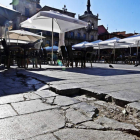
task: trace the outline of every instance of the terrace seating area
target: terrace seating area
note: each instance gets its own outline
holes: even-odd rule
[[[27,44],[17,45],[7,45],[5,40],[4,38],[1,42],[3,49],[0,49],[0,64],[4,64],[4,68],[5,67],[9,69],[11,65],[16,65],[20,68],[28,68],[28,65],[31,64],[32,64],[34,69],[36,67],[39,67],[41,68],[41,64],[48,64],[51,60],[51,53],[47,51],[46,50],[41,48],[41,44],[40,42],[36,42]],[[57,55],[55,52],[54,54],[56,57],[55,59],[54,57],[54,64],[56,60],[57,62]]]
[[[20,68],[28,68],[28,64],[32,64],[33,68],[41,68],[41,65],[44,64],[52,64],[52,53],[41,46],[41,42],[37,41],[33,43],[24,44],[20,45],[7,45],[5,40],[4,38],[1,42],[3,49],[0,49],[0,64],[4,64],[4,68],[5,67],[9,69],[11,65],[16,65]],[[80,50],[72,49],[72,46],[61,46],[61,55],[56,52],[53,53],[53,63],[59,65],[58,60],[61,61],[62,61],[62,65],[68,67],[79,67],[84,68],[86,67],[86,63],[90,63],[92,68],[92,63],[100,62],[109,63],[114,63],[131,64],[135,64],[140,62],[138,62],[140,59],[140,55],[137,56],[139,57],[124,54],[124,53],[117,54],[114,60],[114,55],[109,52],[108,53],[102,52],[100,56],[96,53],[95,54],[95,50],[91,47],[84,48]],[[75,62],[75,66],[74,64]]]

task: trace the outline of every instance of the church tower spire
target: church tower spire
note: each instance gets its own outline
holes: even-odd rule
[[[90,5],[90,0],[87,0],[87,11],[85,11],[85,14],[92,14],[92,11],[90,11],[91,3]]]
[[[87,3],[87,12],[90,12],[90,8],[91,4],[90,5],[90,0],[88,0]]]

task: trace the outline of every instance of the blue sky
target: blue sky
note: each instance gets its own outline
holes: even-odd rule
[[[122,31],[126,31],[126,33],[134,33],[134,31],[140,33],[140,0],[91,0],[91,9],[93,13],[93,14],[97,15],[98,12],[99,16],[99,18],[102,20],[99,20],[99,25],[104,25],[106,28],[108,24],[109,29],[109,32]],[[86,9],[87,0],[40,0],[41,2],[41,6],[43,6],[48,5],[48,6],[60,9],[62,9],[64,5],[66,5],[68,10],[68,11],[76,13],[76,19],[78,16],[78,14],[82,15]],[[9,3],[13,0],[0,0],[0,3],[6,6],[9,6]]]

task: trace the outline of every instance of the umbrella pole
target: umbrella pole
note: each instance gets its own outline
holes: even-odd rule
[[[114,64],[115,62],[115,42],[114,44]]]
[[[6,29],[7,31],[6,25],[7,24],[5,24],[4,37],[6,41],[7,44],[7,32]]]
[[[10,46],[10,42],[9,31],[9,27],[8,30],[8,34],[9,44]]]
[[[98,61],[99,63],[100,55],[100,46],[99,44],[98,55]]]
[[[52,62],[51,62],[53,65],[53,17],[52,20]]]
[[[137,47],[137,60],[135,61],[138,61],[138,46],[139,42],[138,40]],[[137,62],[136,63],[137,65]]]
[[[138,40],[137,47],[137,58],[138,56],[138,46],[139,42]]]

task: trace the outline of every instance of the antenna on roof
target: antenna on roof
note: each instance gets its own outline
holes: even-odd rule
[[[107,25],[107,31],[108,29],[108,23]]]

